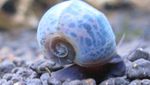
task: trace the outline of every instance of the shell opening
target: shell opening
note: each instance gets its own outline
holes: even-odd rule
[[[54,43],[52,46],[52,52],[54,56],[62,58],[67,56],[68,55],[68,51],[67,46],[63,43]]]
[[[51,36],[51,38],[48,38],[50,39],[46,41],[46,46],[45,46],[47,50],[47,53],[50,54],[51,58],[52,59],[56,61],[56,62],[60,62],[65,64],[66,63],[72,63],[73,62],[76,55],[76,52],[74,46],[72,45],[70,39],[69,41],[67,37],[67,40],[66,37],[59,35],[54,35],[56,36]]]

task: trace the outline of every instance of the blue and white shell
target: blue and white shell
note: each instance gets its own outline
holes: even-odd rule
[[[46,58],[50,59],[56,62],[57,63],[65,64],[74,63],[76,64],[84,67],[97,66],[107,63],[115,53],[116,51],[116,47],[115,36],[109,23],[105,15],[93,7],[86,3],[80,0],[69,0],[71,1],[66,1],[58,4],[53,7],[46,12],[42,18],[39,23],[37,34],[37,38],[40,46],[44,52]]]

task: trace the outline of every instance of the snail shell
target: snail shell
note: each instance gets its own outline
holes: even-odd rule
[[[70,64],[74,63],[81,66],[85,67],[89,67],[102,65],[109,62],[114,54],[115,56],[116,54],[116,46],[115,37],[111,27],[105,15],[93,7],[86,3],[82,1],[78,0],[69,0],[71,1],[66,1],[56,5],[47,11],[42,18],[39,23],[37,34],[37,37],[39,44],[43,51],[47,59],[51,59],[57,63],[64,64]]]

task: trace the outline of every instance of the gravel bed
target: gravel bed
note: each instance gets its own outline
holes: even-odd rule
[[[5,57],[7,58],[2,57],[0,64],[0,85],[150,85],[150,56],[149,52],[148,52],[141,48],[137,48],[132,54],[123,57],[126,67],[126,72],[124,75],[116,77],[107,77],[102,79],[102,78],[97,75],[96,80],[95,77],[91,77],[79,79],[71,80],[72,79],[67,79],[63,81],[53,77],[53,73],[58,72],[58,71],[69,67],[70,66],[61,66],[49,60],[46,60],[41,57],[38,56],[35,60],[31,61],[30,61],[16,57],[17,56]],[[75,74],[71,76],[77,76],[79,75]],[[106,72],[102,73],[98,72],[100,73],[97,74],[103,74]],[[72,68],[71,71],[73,71]],[[118,67],[117,70],[119,69]]]

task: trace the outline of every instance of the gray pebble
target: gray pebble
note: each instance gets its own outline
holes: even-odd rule
[[[85,79],[83,80],[68,80],[64,81],[62,85],[96,85],[96,81],[93,79]]]
[[[53,85],[62,85],[62,82],[52,77],[51,77],[48,82],[48,84]]]
[[[4,75],[3,78],[4,79],[6,79],[8,81],[13,81],[13,83],[15,83],[24,79],[19,75],[14,74],[10,73],[8,73]]]
[[[8,81],[5,79],[0,79],[0,85],[2,85],[6,83]]]
[[[128,85],[141,85],[141,81],[139,80],[134,80]]]
[[[148,79],[143,79],[141,82],[142,85],[150,85],[150,80]]]
[[[24,79],[31,78],[36,78],[38,76],[37,73],[32,70],[28,68],[19,68],[19,69],[16,73],[16,75],[23,77]]]
[[[8,81],[12,79],[14,77],[12,76],[16,76],[14,75],[16,74],[8,73],[4,75],[3,78],[4,79],[6,79]]]
[[[150,85],[150,80],[148,79],[145,79],[141,80],[136,80],[130,81],[132,82],[128,85]]]
[[[8,81],[3,85],[14,85],[13,81]]]
[[[40,79],[27,79],[26,81],[26,85],[42,85],[42,81],[41,83]]]
[[[15,73],[19,71],[20,69],[20,67],[16,67],[12,69],[11,73]]]
[[[16,59],[12,62],[18,67],[22,67],[26,66],[26,61],[22,59]]]
[[[150,54],[142,49],[143,48],[138,48],[133,54],[128,57],[129,60],[133,62],[134,61],[142,58],[150,61]]]
[[[24,78],[18,75],[14,75],[11,80],[11,82],[12,80],[14,84],[15,83],[19,81],[22,81],[23,79]]]
[[[83,82],[79,80],[74,80],[72,81],[65,85],[83,85]]]
[[[24,81],[20,81],[15,83],[13,84],[15,85],[26,85]]]
[[[127,76],[129,79],[142,78],[150,78],[150,61],[143,59],[139,59],[134,62],[128,67],[127,68]]]
[[[111,78],[106,80],[99,84],[100,85],[128,85],[129,83],[129,82],[126,78],[120,77],[116,77],[118,78]]]
[[[1,63],[0,64],[0,77],[1,77],[6,73],[10,73],[13,68],[15,68],[15,65],[13,63],[6,60]]]
[[[42,74],[40,78],[43,85],[48,85],[48,82],[50,78],[50,74],[49,73],[45,73],[43,74]]]

